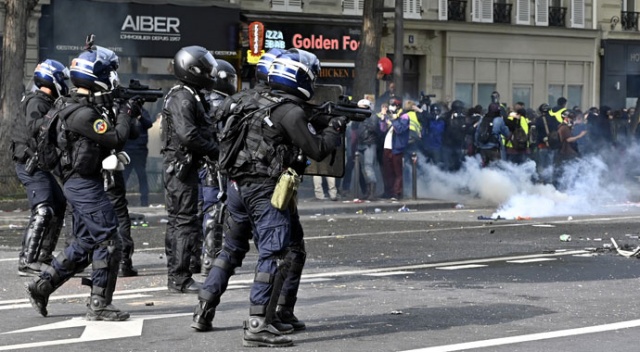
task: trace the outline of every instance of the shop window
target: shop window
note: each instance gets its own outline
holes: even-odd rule
[[[364,0],[343,0],[342,2],[343,14],[348,15],[363,15]]]
[[[569,85],[567,88],[567,108],[572,109],[576,106],[582,110],[586,110],[588,108],[582,106],[582,95],[583,89],[582,85]]]
[[[530,24],[531,10],[531,0],[517,0],[516,5],[516,24],[528,25]]]
[[[271,8],[272,10],[277,11],[297,12],[301,12],[303,4],[301,0],[270,0]]]
[[[557,102],[557,99],[564,96],[563,93],[563,85],[549,85],[548,90],[548,99],[547,103],[552,107],[556,106]]]
[[[459,100],[465,103],[465,105],[469,107],[472,106],[473,100],[473,83],[456,83],[455,88],[455,100]]]
[[[535,24],[538,26],[549,26],[549,0],[535,0]]]
[[[531,107],[531,99],[532,85],[514,85],[512,91],[512,105],[515,105],[516,102],[523,102],[527,108]]]
[[[482,105],[485,111],[491,102],[491,96],[494,91],[496,91],[496,85],[492,83],[489,84],[483,83],[478,84],[477,98],[478,104]]]
[[[493,17],[494,13],[493,8],[493,0],[472,0],[472,21],[476,22],[491,23],[493,22]]]
[[[408,18],[419,19],[421,18],[421,0],[403,0],[403,12],[404,18]]]

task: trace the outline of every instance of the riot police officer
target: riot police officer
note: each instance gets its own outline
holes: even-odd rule
[[[197,293],[200,287],[199,283],[193,280],[190,265],[192,254],[199,238],[202,238],[202,223],[198,213],[199,176],[197,171],[206,156],[211,160],[217,159],[218,148],[203,91],[210,91],[213,87],[217,71],[217,64],[211,53],[201,46],[188,46],[180,49],[175,55],[173,65],[175,77],[181,82],[169,91],[164,100],[162,125],[164,181],[165,194],[168,217],[166,232],[166,250],[168,271],[168,288],[170,292],[187,293]]]
[[[71,97],[68,106],[60,112],[60,116],[66,123],[66,132],[61,132],[57,143],[64,151],[60,161],[65,196],[73,209],[73,219],[74,241],[52,261],[51,266],[44,267],[39,278],[26,286],[32,306],[42,315],[46,317],[49,296],[75,274],[83,271],[88,265],[92,264],[91,280],[87,283],[91,286],[91,295],[86,316],[88,320],[122,321],[129,318],[129,313],[120,310],[111,304],[116,284],[121,252],[121,245],[117,230],[118,223],[115,211],[106,194],[102,174],[106,161],[119,160],[111,151],[121,149],[129,135],[133,116],[139,114],[140,106],[134,101],[129,101],[113,120],[113,110],[108,108],[111,97],[110,92],[113,87],[114,72],[117,68],[119,60],[113,51],[99,46],[85,50],[72,61],[70,77],[77,90]]]
[[[36,276],[40,273],[41,263],[50,264],[53,258],[52,253],[57,243],[64,220],[66,201],[61,188],[55,177],[51,173],[38,168],[36,160],[35,139],[44,121],[43,117],[53,106],[56,99],[67,96],[69,91],[66,81],[69,77],[69,69],[57,61],[48,59],[38,64],[34,72],[34,84],[38,89],[25,95],[22,100],[22,107],[25,113],[26,121],[18,121],[12,124],[12,135],[11,149],[17,175],[26,190],[31,212],[29,223],[23,236],[22,247],[19,256],[18,273],[22,276]]]
[[[216,160],[210,160],[206,158],[204,167],[201,168],[199,172],[201,187],[203,222],[204,244],[201,250],[202,254],[202,266],[201,270],[203,275],[207,276],[212,266],[216,255],[222,248],[223,233],[222,229],[225,212],[224,199],[224,183],[222,175],[218,169]],[[206,99],[210,107],[210,117],[213,118],[219,106],[225,98],[236,93],[237,89],[237,74],[235,69],[229,62],[220,59],[216,59],[217,65],[217,73],[212,90]],[[213,123],[214,129],[214,133],[217,133],[219,127],[214,119]]]
[[[329,126],[320,132],[310,127],[307,116],[301,105],[313,96],[315,80],[320,70],[320,64],[315,55],[302,50],[290,50],[274,60],[268,74],[268,83],[272,90],[261,94],[254,90],[240,92],[229,99],[249,94],[257,95],[262,106],[274,106],[268,113],[268,118],[253,115],[249,122],[245,148],[234,164],[240,167],[232,167],[226,170],[230,179],[227,188],[227,205],[229,213],[225,226],[225,242],[198,296],[199,302],[195,309],[192,327],[203,332],[211,329],[216,308],[236,267],[240,266],[249,248],[253,230],[253,240],[258,249],[258,258],[250,298],[250,317],[244,324],[243,345],[278,347],[291,345],[292,341],[273,326],[281,287],[294,260],[287,250],[291,237],[291,209],[295,204],[277,208],[271,202],[279,177],[290,168],[301,174],[306,164],[306,156],[314,160],[322,160],[339,145],[346,123],[345,118],[337,117],[329,121]],[[255,150],[256,143],[261,146],[270,146],[268,150],[260,148]],[[253,149],[258,153],[245,153]]]

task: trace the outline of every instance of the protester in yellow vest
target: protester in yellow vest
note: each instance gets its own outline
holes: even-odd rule
[[[526,162],[529,158],[529,122],[526,116],[526,110],[522,108],[514,112],[511,112],[505,122],[511,133],[510,138],[505,143],[507,160],[514,163],[519,164]]]
[[[563,97],[561,97],[557,99],[557,104],[554,108],[549,111],[549,114],[553,117],[559,122],[557,123],[563,123],[563,119],[562,114],[566,109],[567,99]]]

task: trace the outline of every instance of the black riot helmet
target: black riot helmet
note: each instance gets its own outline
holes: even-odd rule
[[[228,95],[232,95],[236,93],[237,89],[237,74],[235,68],[228,61],[220,59],[216,59],[217,65],[217,73],[214,79],[214,83],[212,89],[219,91]]]
[[[454,100],[452,103],[451,108],[453,111],[459,113],[463,111],[465,107],[465,103],[459,100]]]
[[[493,91],[491,95],[491,102],[494,103],[500,103],[500,96],[499,92],[495,91]]]
[[[549,113],[550,107],[548,104],[544,103],[540,105],[538,109],[541,114]]]
[[[217,73],[217,63],[212,54],[206,48],[199,46],[188,46],[180,49],[174,57],[174,61],[173,65],[176,78],[184,83],[191,85],[198,89],[202,89],[211,90],[214,84],[214,78]]]

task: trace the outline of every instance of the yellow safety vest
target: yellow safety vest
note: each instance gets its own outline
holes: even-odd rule
[[[549,112],[550,116],[554,117],[559,123],[563,123],[562,113],[568,109],[565,107],[563,108],[562,108],[557,111],[550,110]]]
[[[521,116],[519,120],[521,128],[522,128],[527,135],[529,135],[529,121],[525,116]],[[505,147],[509,148],[513,148],[513,144],[511,140],[506,140],[505,145]],[[513,117],[509,116],[508,119],[513,120]],[[529,146],[529,142],[527,142],[527,147]]]
[[[410,130],[416,132],[420,139],[422,137],[421,134],[422,129],[421,128],[421,124],[419,120],[415,111],[410,111],[406,114],[409,116]]]

